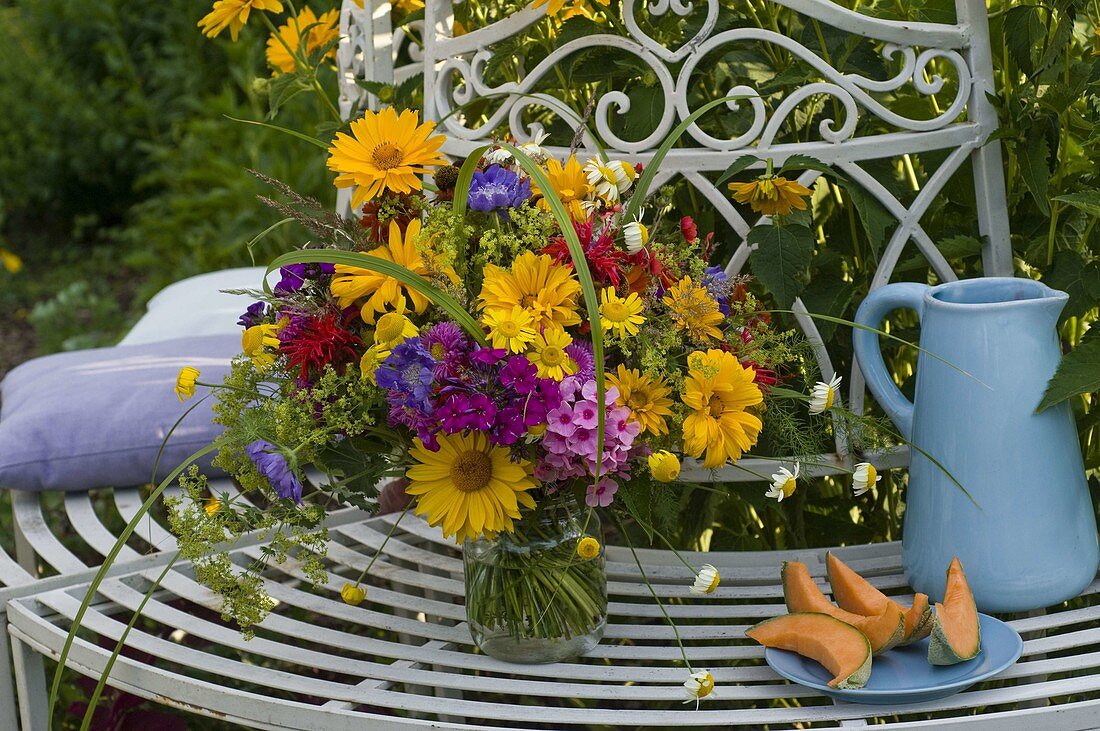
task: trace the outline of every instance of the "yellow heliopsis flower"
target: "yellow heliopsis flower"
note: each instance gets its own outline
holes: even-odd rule
[[[793,494],[797,488],[797,479],[800,473],[800,464],[795,462],[795,467],[793,472],[785,467],[780,467],[778,472],[772,475],[772,483],[769,489],[765,494],[765,497],[775,499],[779,502]]]
[[[755,212],[770,216],[790,214],[792,210],[805,210],[807,206],[807,199],[813,192],[796,181],[789,180],[783,177],[765,174],[757,179],[743,183],[735,182],[728,184],[728,188],[733,194],[733,199],[740,203],[747,203]]]
[[[577,556],[584,560],[590,560],[595,558],[599,555],[601,548],[599,541],[591,536],[585,536],[578,541],[576,549]]]
[[[656,481],[664,483],[672,482],[677,478],[681,470],[681,465],[679,459],[672,453],[666,450],[660,450],[649,455],[647,459],[651,475]]]
[[[416,325],[412,323],[405,313],[404,303],[401,303],[395,311],[385,313],[376,320],[374,336],[374,344],[379,350],[379,358],[384,359],[397,346],[409,338],[419,335],[419,331]]]
[[[530,349],[526,354],[527,359],[536,365],[538,369],[538,378],[550,378],[560,382],[565,376],[575,374],[578,367],[576,362],[564,351],[574,340],[561,326],[552,326],[544,329],[542,333],[537,335],[531,345]]]
[[[763,402],[763,394],[754,382],[755,372],[752,368],[744,368],[731,353],[713,349],[704,352],[696,351],[688,356],[689,372],[680,398],[692,411],[685,419],[683,425],[685,453],[695,458],[705,453],[704,466],[712,469],[720,467],[728,461],[735,462],[757,442],[762,425],[761,419],[746,410]]]
[[[671,407],[673,402],[669,397],[671,390],[662,378],[642,374],[636,369],[628,369],[620,363],[616,374],[606,373],[606,380],[618,389],[619,394],[616,400],[618,405],[627,407],[631,412],[631,419],[639,423],[643,431],[655,434],[668,434],[668,429],[664,418],[672,415]]]
[[[204,511],[208,517],[212,517],[222,510],[222,502],[217,497],[209,497],[204,504]]]
[[[824,382],[817,382],[812,390],[809,411],[810,414],[819,414],[824,412],[833,407],[842,378],[840,375],[835,375],[828,383]]]
[[[564,166],[555,159],[547,160],[546,171],[550,184],[574,221],[582,221],[587,217],[584,209],[583,202],[590,192],[590,186],[583,168],[575,156],[570,156]],[[549,204],[537,185],[532,182],[532,192],[539,197],[538,205],[545,210],[550,210]],[[559,0],[551,0],[552,5]]]
[[[266,59],[274,74],[294,72],[296,63],[292,53],[296,53],[301,46],[303,31],[305,31],[305,52],[307,56],[326,46],[339,37],[338,20],[338,10],[331,10],[317,17],[311,8],[303,6],[296,18],[292,17],[269,38],[266,45]],[[335,58],[336,50],[334,45],[325,55],[324,59]]]
[[[612,336],[624,338],[628,335],[637,335],[639,331],[638,325],[645,323],[645,317],[639,313],[645,308],[638,294],[633,292],[624,299],[618,296],[614,287],[607,287],[601,293],[601,303],[599,309],[601,326],[605,332]]]
[[[252,11],[265,11],[273,13],[281,13],[283,9],[282,3],[278,0],[217,0],[213,5],[211,11],[197,23],[204,35],[211,38],[215,37],[228,27],[233,41],[237,41],[240,31],[247,22]]]
[[[432,135],[436,123],[429,121],[418,125],[418,112],[404,110],[400,115],[390,106],[378,112],[367,111],[364,117],[350,124],[351,135],[338,132],[328,150],[327,167],[338,174],[334,182],[337,188],[355,187],[351,206],[355,208],[381,194],[383,190],[405,193],[422,190],[421,180],[417,176],[431,172],[431,167],[447,164],[447,160],[438,150],[446,139],[444,135]]]
[[[853,494],[857,497],[863,495],[871,489],[882,479],[874,466],[866,462],[856,464],[853,474]]]
[[[705,287],[694,283],[690,276],[685,276],[669,289],[662,300],[663,304],[668,308],[678,329],[686,331],[691,339],[697,341],[704,341],[709,338],[721,339],[722,335],[717,326],[722,323],[724,319],[717,302],[710,296]]]
[[[389,310],[404,310],[407,297],[416,313],[424,312],[430,302],[423,294],[393,278],[370,270],[346,265],[336,265],[334,275],[329,288],[342,309],[367,296],[361,307],[361,314],[364,321],[373,325],[377,314]],[[414,219],[408,225],[403,237],[396,221],[389,222],[389,244],[371,250],[368,255],[400,265],[425,278],[430,274],[429,263],[425,261],[417,247],[421,226],[419,219]],[[449,265],[441,273],[453,282],[458,283],[457,275]]]
[[[576,300],[582,291],[572,267],[555,263],[549,255],[537,255],[530,251],[526,251],[514,260],[510,270],[486,263],[483,272],[484,278],[479,297],[479,308],[484,309],[510,309],[518,304],[533,317],[536,329],[554,326],[568,327],[580,323]]]
[[[19,272],[23,267],[23,262],[16,254],[3,248],[0,248],[0,263],[6,271],[13,274]]]
[[[196,386],[196,382],[200,375],[200,371],[194,367],[186,366],[179,371],[175,387],[175,393],[181,402],[191,398],[195,395]]]
[[[357,606],[365,600],[366,596],[366,591],[358,583],[352,584],[349,582],[344,584],[341,590],[341,598],[347,604],[353,606]]]
[[[535,508],[535,501],[527,492],[539,484],[532,476],[532,465],[527,459],[513,460],[509,449],[492,445],[484,433],[474,432],[469,434],[438,435],[439,450],[432,452],[417,438],[410,453],[415,463],[406,472],[410,483],[405,492],[417,498],[415,513],[424,517],[431,526],[441,525],[444,537],[455,536],[457,541],[514,530],[514,521],[520,519],[520,508]]]
[[[699,595],[704,595],[713,593],[719,585],[720,581],[720,572],[712,565],[708,563],[702,566],[689,590],[692,594]]]
[[[482,322],[490,329],[490,340],[493,348],[504,348],[513,353],[523,353],[536,338],[536,333],[533,317],[518,305],[514,305],[511,310],[493,308],[485,311],[482,316]]]
[[[280,342],[278,335],[290,321],[286,318],[282,318],[276,323],[272,324],[268,323],[253,326],[245,329],[242,335],[242,350],[251,360],[254,366],[260,371],[264,371],[274,364],[275,356],[269,349],[279,350]]]

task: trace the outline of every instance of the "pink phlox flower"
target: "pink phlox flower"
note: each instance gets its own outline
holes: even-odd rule
[[[609,477],[605,477],[600,479],[598,483],[589,485],[585,501],[589,507],[606,507],[610,505],[614,498],[619,486],[617,482]]]

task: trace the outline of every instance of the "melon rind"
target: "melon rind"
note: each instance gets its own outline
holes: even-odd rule
[[[943,605],[937,602],[936,607],[937,613],[932,622],[927,659],[930,664],[943,666],[956,664],[973,659],[980,653],[981,643],[981,629],[979,624],[977,632],[978,637],[977,650],[969,656],[964,657],[957,654],[948,641],[943,628],[939,620],[938,613]]]
[[[910,626],[909,615],[912,611],[912,606],[906,607],[889,598],[830,551],[826,553],[826,575],[837,605],[848,612],[869,616],[881,614],[889,604],[895,605],[905,618],[905,629]],[[931,631],[932,613],[925,596],[926,606],[921,615],[912,625],[912,631],[907,632],[903,629],[902,636],[879,652],[889,649],[894,646],[906,646],[927,637]],[[851,591],[846,587],[844,581],[852,587]]]
[[[928,652],[928,661],[933,665],[952,665],[976,658],[981,651],[981,627],[972,592],[969,586],[959,559],[955,557],[947,571],[947,578],[944,595],[944,603],[936,603],[936,611],[933,619]],[[952,601],[952,612],[958,607],[966,609],[968,615],[973,613],[974,619],[973,627],[975,639],[974,651],[962,656],[950,643],[943,622],[943,617],[947,615],[945,605],[948,601]]]
[[[781,625],[785,621],[789,622],[791,618],[806,617],[820,617],[821,621],[834,622],[854,632],[849,636],[860,638],[865,645],[865,658],[861,665],[845,676],[838,676],[829,681],[828,686],[840,689],[858,689],[864,687],[871,675],[873,655],[870,642],[863,633],[853,626],[827,614],[819,613],[798,612],[768,619],[761,622],[746,631],[746,636],[766,646],[798,653],[798,647],[792,643],[775,642],[767,644],[752,636],[754,632],[769,625],[777,624]]]
[[[933,627],[934,619],[934,615],[931,604],[927,604],[927,596],[926,598],[926,605],[924,610],[920,617],[915,624],[912,631],[903,640],[901,644],[902,646],[914,643],[921,640],[930,635]],[[908,611],[912,611],[912,606]],[[914,599],[914,604],[916,603],[916,599]]]

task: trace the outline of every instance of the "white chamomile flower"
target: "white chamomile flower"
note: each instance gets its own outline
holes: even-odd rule
[[[785,467],[781,467],[779,471],[772,475],[772,485],[764,497],[773,498],[780,502],[785,498],[790,496],[795,492],[797,485],[797,479],[800,473],[800,463],[795,463],[794,469],[793,473]]]
[[[873,487],[881,478],[874,466],[869,463],[864,462],[856,464],[853,474],[853,492],[856,497],[861,496]]]
[[[649,240],[649,232],[647,227],[639,221],[633,221],[623,226],[623,231],[627,250],[632,254],[637,254],[643,250]]]
[[[545,162],[547,155],[541,146],[550,134],[546,132],[539,132],[534,135],[530,141],[519,144],[519,149],[530,157],[537,163],[541,165]]]
[[[485,154],[484,157],[485,162],[489,165],[495,164],[503,166],[507,165],[512,162],[512,156],[510,152],[503,148],[497,147]]]
[[[602,161],[597,158],[592,158],[584,165],[584,172],[588,182],[593,188],[598,196],[610,203],[617,202],[622,194],[629,190],[633,182],[633,176],[634,170],[626,163],[618,161]]]
[[[684,684],[685,691],[688,697],[684,702],[685,704],[694,701],[697,709],[700,700],[707,699],[713,699],[717,697],[713,675],[709,671],[701,670],[692,673]]]
[[[839,392],[838,390],[842,379],[841,375],[835,375],[829,383],[822,382],[818,382],[812,390],[809,410],[809,414],[819,414],[824,412],[833,406]]]
[[[720,582],[720,575],[715,566],[705,563],[696,576],[693,584],[689,589],[692,594],[699,595],[711,594],[716,590]]]

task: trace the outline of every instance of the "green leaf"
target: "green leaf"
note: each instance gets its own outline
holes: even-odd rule
[[[1016,152],[1019,163],[1021,176],[1036,203],[1045,216],[1050,216],[1048,187],[1050,172],[1049,163],[1050,149],[1045,136],[1033,128],[1028,138],[1026,145],[1016,145]]]
[[[972,236],[958,235],[937,242],[936,247],[947,260],[963,258],[980,254],[982,249],[982,241]],[[930,265],[922,254],[918,253],[895,266],[894,272],[899,273],[922,269]]]
[[[865,191],[860,185],[847,185],[843,190],[855,208],[868,239],[868,244],[877,257],[886,242],[886,231],[896,223],[896,219],[876,198]]]
[[[472,178],[483,155],[489,149],[490,145],[485,145],[476,149],[469,154],[460,169],[459,175],[456,182],[453,203],[453,210],[460,218],[465,219],[469,193]]]
[[[1100,391],[1100,337],[1088,338],[1063,358],[1055,374],[1050,380],[1042,400],[1036,409],[1037,413],[1080,394]]]
[[[780,173],[793,170],[814,170],[842,181],[847,180],[847,177],[820,160],[804,154],[796,154],[788,156],[779,170]]]
[[[280,74],[270,81],[268,98],[269,104],[268,119],[274,119],[277,115],[280,108],[296,96],[311,89],[296,73]]]
[[[416,290],[442,309],[476,340],[483,344],[487,342],[482,327],[452,296],[436,287],[421,276],[400,265],[366,254],[324,249],[294,251],[280,256],[268,265],[267,274],[287,264],[302,263],[330,263],[366,269],[391,277]],[[271,290],[265,274],[264,287],[267,292]]]
[[[1041,8],[1036,5],[1021,5],[1009,9],[1004,15],[1003,28],[1005,44],[1010,57],[1023,72],[1030,76],[1036,71],[1035,52],[1042,47],[1042,42],[1046,32],[1041,16]]]
[[[738,158],[726,168],[715,182],[715,187],[719,187],[728,180],[732,178],[738,173],[761,161],[757,157],[747,154]]]
[[[813,252],[813,234],[808,227],[797,225],[768,225],[754,227],[747,238],[748,243],[757,245],[757,249],[749,259],[752,272],[765,288],[772,293],[778,305],[783,308],[789,308],[803,290]]]
[[[621,135],[624,139],[632,141],[641,140],[654,131],[659,123],[664,103],[664,93],[660,86],[653,86],[635,85],[627,94],[631,104],[631,111],[626,115],[622,126]]]
[[[1093,217],[1100,217],[1100,190],[1088,189],[1056,197],[1054,200],[1066,203],[1071,206],[1080,210]]]
[[[1062,316],[1079,316],[1100,305],[1100,262],[1088,262],[1076,252],[1063,250],[1055,254],[1053,265],[1043,273],[1043,281],[1052,287],[1066,292],[1070,297]]]

